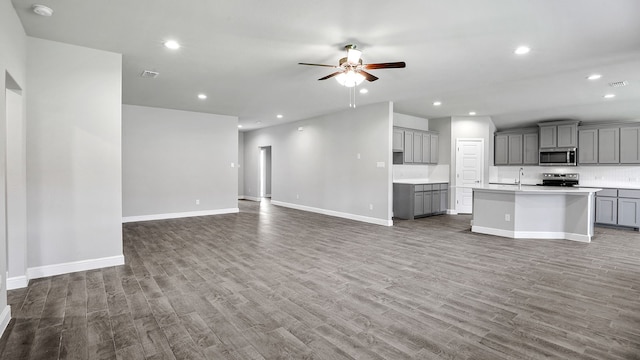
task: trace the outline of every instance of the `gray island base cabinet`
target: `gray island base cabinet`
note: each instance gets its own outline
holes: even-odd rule
[[[393,212],[394,218],[407,220],[446,213],[448,205],[448,183],[393,183]]]
[[[484,185],[486,186],[473,188],[472,232],[515,238],[542,239],[563,239],[584,242],[590,242],[594,232],[594,194],[602,189],[547,187],[507,185]]]

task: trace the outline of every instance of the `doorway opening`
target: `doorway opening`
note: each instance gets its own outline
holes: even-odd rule
[[[5,141],[4,154],[5,165],[1,179],[3,191],[1,196],[0,205],[2,209],[2,236],[4,243],[3,248],[5,252],[3,257],[6,261],[7,289],[26,287],[27,283],[27,270],[26,181],[26,133],[23,112],[23,106],[22,89],[7,71],[5,74],[5,125],[2,135]]]
[[[272,190],[272,152],[271,146],[265,146],[260,148],[260,171],[259,197],[262,201],[262,199],[271,199]]]

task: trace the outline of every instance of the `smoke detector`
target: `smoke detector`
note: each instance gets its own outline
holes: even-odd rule
[[[630,83],[627,81],[619,81],[615,82],[612,82],[608,84],[611,87],[621,87],[626,86]]]
[[[143,78],[156,78],[159,74],[159,72],[157,72],[149,70],[145,70],[139,75]]]
[[[32,6],[32,11],[36,14],[42,16],[49,17],[53,15],[53,9],[44,5],[38,4],[36,4]]]

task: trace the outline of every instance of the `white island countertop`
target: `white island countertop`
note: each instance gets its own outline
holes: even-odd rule
[[[506,192],[540,194],[577,194],[594,193],[603,190],[599,188],[573,187],[549,186],[524,185],[491,184],[486,185],[471,186],[471,188],[485,191]]]
[[[393,183],[400,184],[410,184],[414,185],[423,184],[437,184],[448,183],[450,182],[446,180],[440,181],[427,179],[423,179],[417,178],[415,179],[403,179],[393,180]]]

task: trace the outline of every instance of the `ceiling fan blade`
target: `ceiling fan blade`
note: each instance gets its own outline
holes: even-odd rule
[[[375,76],[367,72],[361,70],[358,72],[364,76],[366,80],[370,82],[378,80],[378,77]]]
[[[364,64],[362,67],[365,69],[373,70],[375,69],[396,68],[403,68],[407,67],[405,62],[390,62],[388,63]]]
[[[337,68],[338,68],[338,66],[332,65],[319,64],[307,63],[297,63],[300,65],[318,66],[326,67]]]
[[[336,72],[326,76],[319,79],[317,80],[325,80],[336,76],[342,73],[342,71],[338,72]]]

